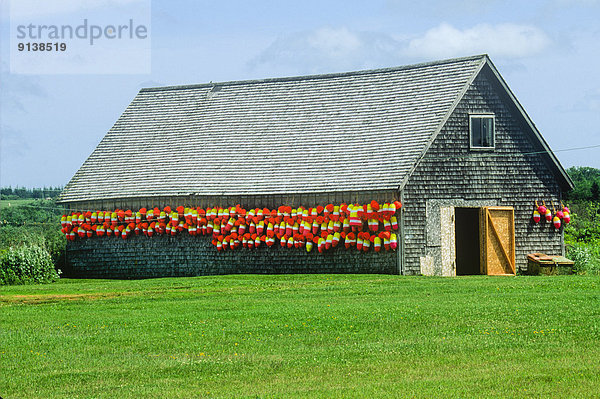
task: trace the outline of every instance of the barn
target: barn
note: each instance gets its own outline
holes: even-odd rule
[[[330,74],[142,89],[66,186],[58,201],[80,218],[98,210],[133,210],[183,206],[192,209],[278,209],[283,206],[307,211],[332,204],[340,205],[349,213],[360,204],[397,204],[396,250],[358,251],[340,245],[322,252],[278,245],[223,251],[215,247],[215,238],[186,234],[133,235],[124,241],[107,236],[68,240],[67,253],[70,274],[81,277],[134,278],[240,273],[377,273],[415,275],[513,274],[527,265],[526,253],[537,252],[564,254],[563,231],[544,219],[537,224],[531,216],[537,202],[552,211],[560,210],[562,193],[573,188],[570,178],[487,55],[468,57],[399,67]]]

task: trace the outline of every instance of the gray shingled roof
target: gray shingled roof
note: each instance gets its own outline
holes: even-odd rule
[[[473,57],[393,68],[335,74],[142,89],[64,189],[60,199],[64,202],[113,198],[190,195],[236,195],[396,189],[488,57]]]

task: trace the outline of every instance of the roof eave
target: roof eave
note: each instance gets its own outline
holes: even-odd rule
[[[379,73],[393,72],[446,64],[487,58],[487,54],[482,54],[465,57],[461,57],[421,63],[393,67],[341,72],[330,73],[309,75],[305,75],[248,80],[230,81],[215,82],[187,85],[179,85],[163,86],[142,88],[139,93],[148,92],[164,91],[173,90],[183,90],[203,88],[211,88],[217,86],[225,86],[255,84],[293,81],[338,78],[341,77],[365,75]]]

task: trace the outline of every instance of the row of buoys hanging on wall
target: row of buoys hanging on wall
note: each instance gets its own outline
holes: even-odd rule
[[[276,209],[260,208],[247,210],[238,205],[231,207],[190,208],[181,206],[174,209],[168,206],[161,209],[157,207],[148,209],[142,208],[137,211],[127,210],[74,212],[61,218],[62,231],[69,240],[97,237],[113,236],[125,239],[134,234],[151,237],[155,235],[175,235],[185,232],[193,236],[199,235],[212,236],[212,244],[220,251],[239,248],[254,248],[264,245],[270,247],[278,241],[283,248],[304,248],[310,252],[314,246],[321,252],[336,247],[341,243],[346,249],[355,248],[361,251],[368,251],[371,247],[377,252],[384,250],[395,250],[398,245],[397,235],[393,231],[398,229],[398,220],[396,216],[402,205],[397,201],[382,204],[372,201],[366,205],[347,204],[319,206],[310,208],[301,207],[281,206]]]
[[[347,233],[343,232],[338,232],[331,234],[325,234],[316,236],[311,233],[303,234],[294,234],[290,236],[284,235],[282,237],[252,234],[247,233],[241,236],[234,232],[226,236],[220,235],[212,240],[218,251],[223,251],[229,249],[234,250],[238,248],[257,248],[263,245],[270,247],[274,245],[279,241],[280,246],[284,248],[305,248],[308,253],[316,246],[317,250],[321,253],[332,248],[342,245],[347,249],[355,248],[359,251],[367,252],[372,247],[375,252],[379,252],[382,250],[396,250],[398,245],[397,234],[387,231],[382,231],[377,234],[372,234],[366,231],[356,233],[352,232]]]
[[[560,229],[563,223],[566,224],[570,223],[571,219],[570,211],[568,207],[564,206],[562,202],[560,204],[560,209],[556,210],[552,201],[551,200],[552,212],[543,200],[542,204],[538,204],[537,199],[535,202],[535,209],[532,216],[535,223],[539,223],[542,219],[548,222],[552,222],[555,229]]]

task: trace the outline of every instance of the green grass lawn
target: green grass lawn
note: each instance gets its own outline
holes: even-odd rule
[[[494,278],[488,277],[440,278],[364,275],[325,275],[259,276],[234,275],[230,276],[143,280],[139,281],[63,280],[52,285],[0,287],[0,396],[4,398],[89,398],[290,397],[598,397],[600,393],[600,278],[579,276]]]

